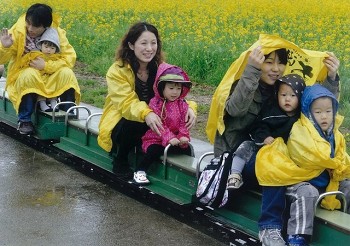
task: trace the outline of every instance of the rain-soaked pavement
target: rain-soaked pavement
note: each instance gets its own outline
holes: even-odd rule
[[[179,245],[183,246],[202,245],[225,245],[212,238],[158,211],[122,194],[108,186],[92,179],[66,165],[31,148],[26,146],[7,136],[0,133],[0,245],[22,246],[55,245],[99,245]]]

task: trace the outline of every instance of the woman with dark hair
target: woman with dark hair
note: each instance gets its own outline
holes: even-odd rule
[[[31,116],[33,112],[36,100],[38,95],[46,98],[60,97],[60,101],[76,101],[78,104],[80,100],[80,89],[74,73],[72,70],[76,60],[76,54],[74,48],[69,44],[65,31],[59,27],[60,17],[52,12],[52,8],[47,5],[37,3],[28,8],[27,12],[21,16],[15,24],[10,29],[4,28],[0,35],[0,64],[6,64],[8,61],[8,71],[6,83],[6,89],[15,109],[18,113],[18,129],[21,134],[30,134],[34,132],[34,127],[31,120]],[[38,57],[33,60],[25,67],[21,66],[24,56],[30,53],[38,50],[36,45],[45,31],[49,26],[57,29],[59,37],[61,55],[60,58],[54,61],[45,61],[42,57]],[[67,104],[62,106],[62,110],[67,110],[72,104]]]
[[[117,49],[115,61],[109,69],[106,76],[108,88],[108,92],[99,126],[99,132],[98,141],[99,145],[113,156],[113,171],[117,173],[131,173],[128,163],[128,154],[130,150],[136,146],[141,146],[141,138],[149,128],[159,135],[162,129],[162,122],[159,116],[152,111],[147,104],[154,95],[153,86],[158,66],[163,62],[162,43],[158,31],[155,26],[145,22],[138,22],[130,28],[123,38],[119,48]],[[196,104],[193,102],[189,102],[189,109],[186,115],[186,124],[189,129],[194,125],[196,117]]]
[[[340,62],[332,52],[310,52],[301,49],[293,43],[273,35],[262,34],[259,40],[240,56],[230,67],[218,87],[213,97],[206,130],[209,139],[214,145],[214,155],[219,156],[225,151],[235,151],[236,162],[243,167],[242,175],[245,181],[242,187],[256,189],[258,184],[255,172],[255,160],[257,148],[247,146],[243,148],[238,148],[240,144],[247,140],[251,140],[249,134],[264,105],[272,103],[275,97],[275,82],[285,74],[300,72],[307,84],[320,83],[334,92],[339,90],[339,79],[337,72]],[[262,200],[261,215],[258,222],[259,230],[259,237],[263,245],[286,245],[281,233],[283,227],[283,215],[286,205],[285,196],[286,188],[279,186],[262,186]],[[229,196],[231,198],[238,193],[232,191]],[[300,61],[307,62],[303,68]],[[234,199],[229,199],[234,203]]]

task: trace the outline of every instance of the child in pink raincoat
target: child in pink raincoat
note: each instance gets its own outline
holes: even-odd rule
[[[188,108],[188,104],[185,99],[186,95],[190,92],[191,83],[186,72],[179,67],[165,63],[159,64],[159,66],[153,88],[155,95],[150,101],[149,106],[162,120],[164,130],[162,130],[160,135],[149,129],[142,138],[142,148],[145,154],[143,160],[136,169],[134,175],[134,182],[138,184],[147,184],[150,182],[147,178],[146,172],[150,165],[162,155],[166,146],[170,143],[173,147],[169,150],[173,153],[185,154],[190,155],[192,150],[188,144],[190,140],[190,134],[188,129],[186,126],[185,118]]]

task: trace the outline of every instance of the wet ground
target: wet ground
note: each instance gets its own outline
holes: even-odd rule
[[[66,165],[59,162],[0,133],[0,245],[28,246],[33,245],[102,245],[176,245],[187,246],[198,245],[225,245],[210,237],[158,211],[122,194],[108,186],[92,179]]]

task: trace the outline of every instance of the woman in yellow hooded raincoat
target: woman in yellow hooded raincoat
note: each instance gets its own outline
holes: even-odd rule
[[[35,130],[31,121],[31,116],[34,109],[35,101],[38,94],[46,98],[60,97],[60,101],[71,101],[79,103],[80,99],[80,89],[76,78],[72,69],[75,63],[76,58],[76,54],[73,48],[69,43],[64,30],[59,27],[60,18],[57,15],[53,14],[50,6],[43,4],[34,4],[27,10],[9,30],[3,29],[0,36],[1,41],[0,46],[0,64],[4,64],[8,63],[8,74],[6,82],[6,89],[9,95],[9,98],[18,114],[18,118],[19,124],[18,129],[21,134],[30,134]],[[28,67],[22,67],[22,57],[38,50],[36,44],[46,29],[51,26],[58,30],[61,53],[61,59],[46,62],[43,58],[38,57],[30,62]],[[61,108],[66,111],[71,105],[67,104]],[[42,75],[44,70],[45,77]]]
[[[149,128],[159,135],[162,128],[162,122],[159,116],[152,111],[147,104],[154,95],[153,87],[157,70],[159,64],[163,62],[162,45],[158,31],[155,26],[145,22],[139,22],[132,25],[125,35],[116,53],[116,60],[109,69],[106,76],[108,88],[108,93],[103,110],[103,114],[100,120],[98,142],[103,149],[111,153],[113,157],[113,172],[118,173],[131,174],[132,172],[128,164],[128,154],[131,149],[136,146],[141,146],[141,138]],[[190,107],[186,115],[186,126],[189,128],[194,125],[196,117],[196,104],[193,102],[189,102]]]

